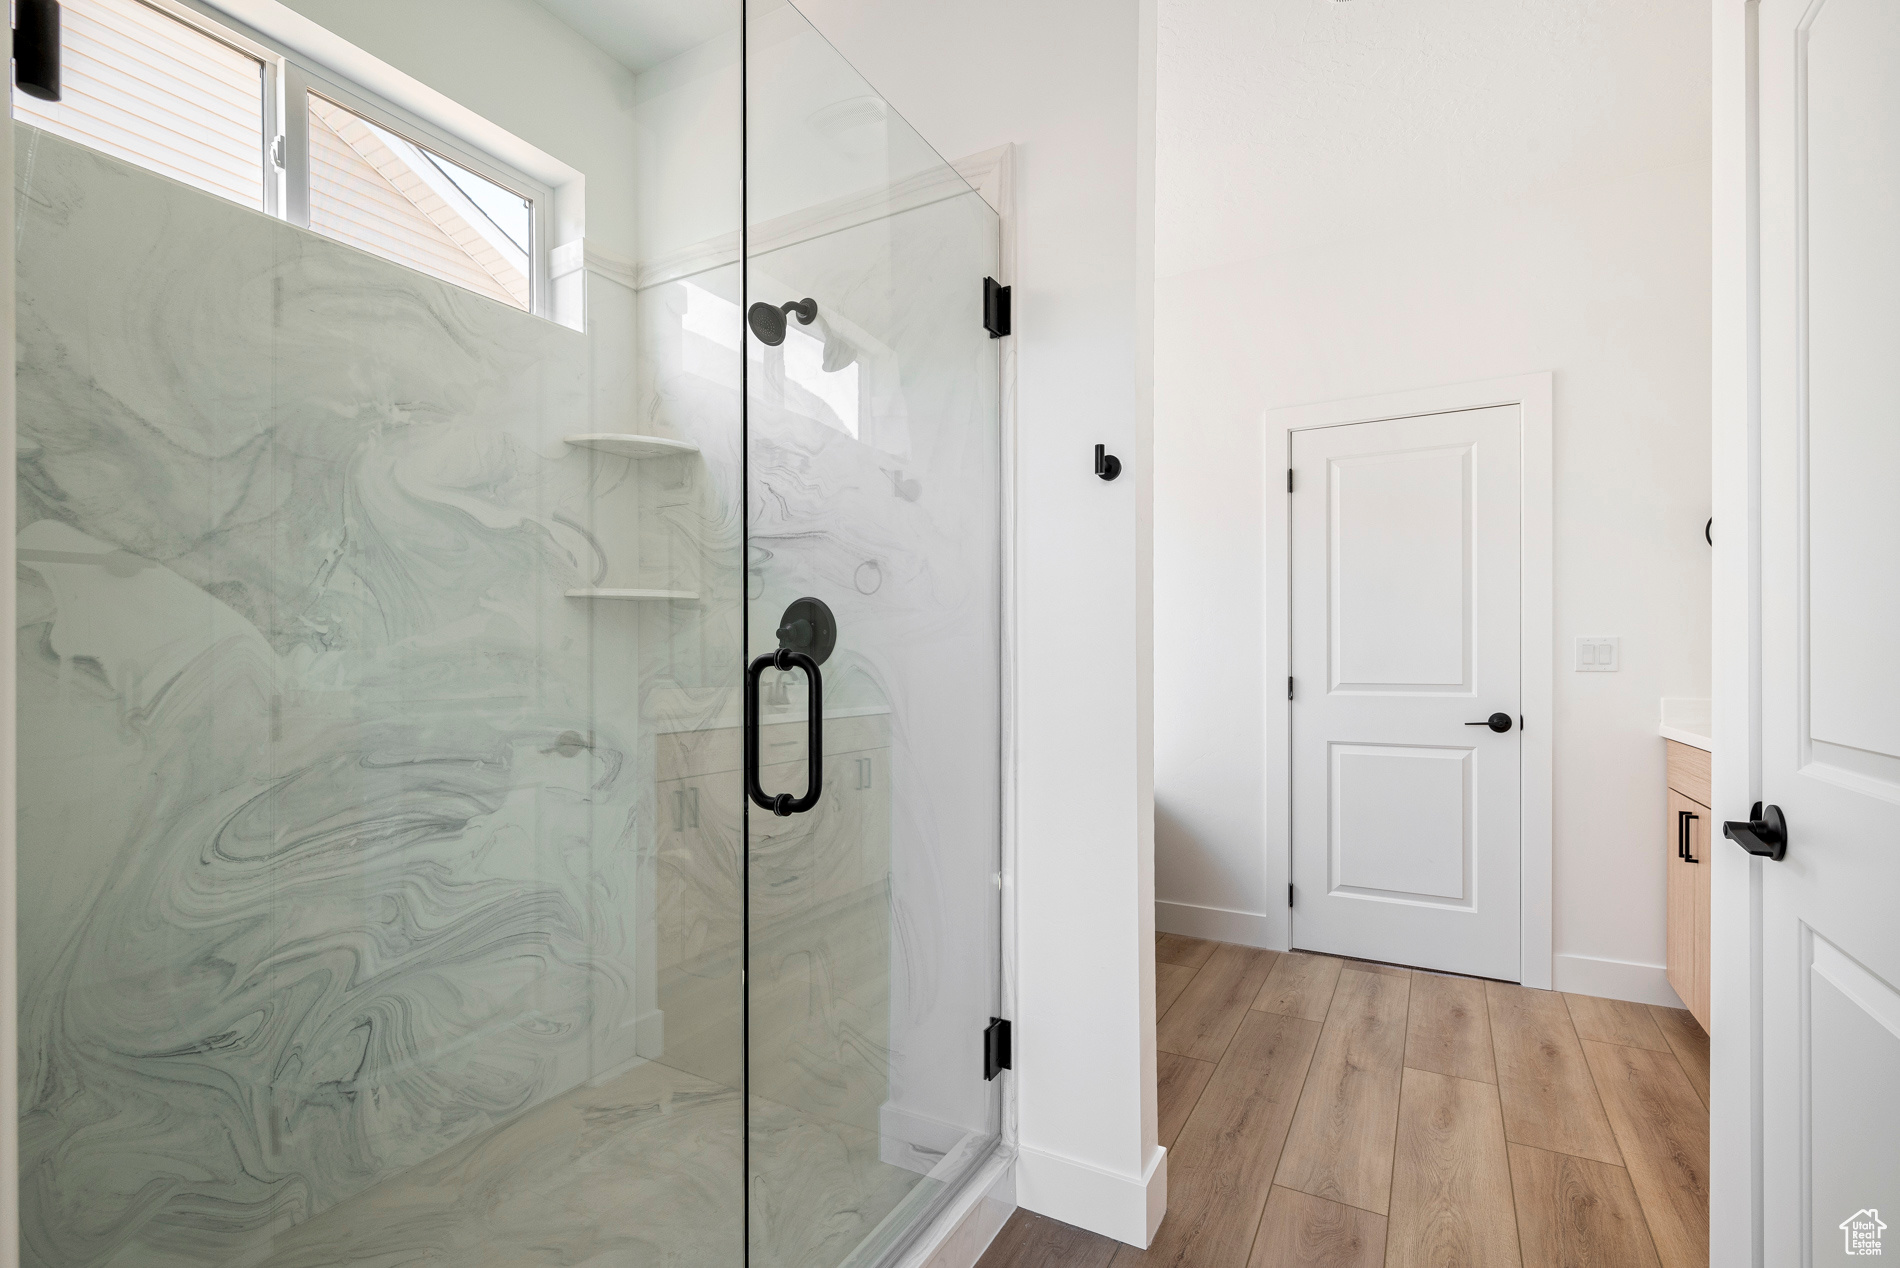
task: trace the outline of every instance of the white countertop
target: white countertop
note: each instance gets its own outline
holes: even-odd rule
[[[1713,751],[1710,701],[1705,699],[1677,698],[1662,698],[1659,730],[1660,736],[1709,752]]]

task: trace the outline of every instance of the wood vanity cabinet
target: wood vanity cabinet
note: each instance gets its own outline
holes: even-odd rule
[[[1708,860],[1712,838],[1710,802],[1711,755],[1705,751],[1670,739],[1666,742],[1668,783],[1667,979],[1707,1033],[1709,1029],[1711,865]]]

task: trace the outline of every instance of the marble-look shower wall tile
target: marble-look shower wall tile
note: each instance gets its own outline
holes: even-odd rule
[[[693,604],[587,604],[562,597],[607,570],[638,575],[654,561],[644,510],[662,506],[685,543],[735,540],[736,509],[702,473],[683,481],[570,449],[560,437],[609,425],[663,429],[652,388],[638,383],[637,302],[628,292],[584,336],[28,128],[18,131],[22,1244],[26,1264],[210,1265],[254,1258],[276,1235],[640,1056],[660,1027],[651,743],[642,704],[689,645],[695,686],[733,640],[737,566],[726,567],[725,632],[701,633]],[[708,457],[736,449],[737,421],[714,393],[692,419]]]

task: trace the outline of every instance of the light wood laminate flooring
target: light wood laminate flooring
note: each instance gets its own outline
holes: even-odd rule
[[[1169,1210],[1152,1245],[1145,1252],[1019,1209],[978,1268],[1494,1268],[1707,1268],[1708,1040],[1688,1012],[1303,953],[1280,954],[1164,934],[1157,939],[1158,1112],[1162,1144],[1169,1149]]]

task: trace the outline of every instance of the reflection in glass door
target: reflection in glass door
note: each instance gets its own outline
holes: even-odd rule
[[[997,347],[983,324],[983,280],[998,271],[997,215],[787,3],[753,3],[747,33],[747,646],[751,659],[747,860],[748,1138],[751,1262],[763,1265],[875,1264],[890,1258],[998,1142],[1000,1085],[985,1078],[982,1032],[998,1009],[1000,775],[1000,473]]]

